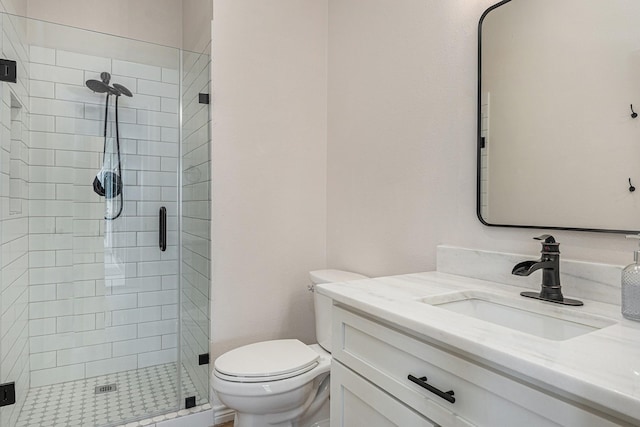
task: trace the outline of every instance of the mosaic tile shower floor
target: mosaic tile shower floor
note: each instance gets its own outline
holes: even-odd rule
[[[121,424],[125,421],[147,417],[150,415],[175,410],[177,400],[176,391],[176,363],[160,365],[64,383],[30,389],[18,420],[15,427],[76,426],[88,427]],[[206,403],[207,399],[199,396],[188,374],[182,369],[182,396],[196,396],[197,405]],[[118,390],[101,394],[95,394],[95,387],[115,383]]]

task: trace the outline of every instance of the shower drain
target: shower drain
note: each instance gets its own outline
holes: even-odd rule
[[[95,394],[100,394],[112,392],[117,390],[117,385],[115,384],[109,384],[107,385],[103,385],[95,387]]]

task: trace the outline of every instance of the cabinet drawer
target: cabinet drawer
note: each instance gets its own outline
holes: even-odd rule
[[[454,426],[549,426],[602,427],[619,425],[580,408],[558,399],[407,335],[338,307],[333,307],[333,357],[362,376],[426,417],[445,427]],[[439,395],[411,381],[409,375],[419,378],[426,377],[428,385],[442,392],[453,391],[453,404]]]
[[[332,365],[331,378],[331,427],[390,427],[397,426],[404,427],[408,426],[417,427],[439,427],[423,417],[339,363],[337,362]]]

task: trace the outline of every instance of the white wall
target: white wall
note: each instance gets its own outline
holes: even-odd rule
[[[280,0],[276,2],[258,2],[251,0],[216,0],[214,4],[213,57],[213,224],[212,337],[214,357],[232,347],[258,340],[293,336],[309,343],[315,339],[311,294],[307,291],[308,271],[325,267],[326,97],[326,80],[327,2],[314,0]]]
[[[0,11],[18,15],[25,16],[27,12],[27,6],[28,0],[0,0]]]
[[[540,245],[530,239],[543,231],[484,227],[475,216],[476,153],[475,149],[476,97],[477,24],[481,13],[495,1],[470,2],[461,0],[443,2],[431,0],[373,1],[342,0],[330,1],[329,28],[328,235],[328,266],[354,269],[370,275],[383,275],[435,269],[435,246],[440,243],[525,253],[536,256]],[[565,258],[627,264],[634,245],[619,235],[554,231]]]
[[[182,48],[189,51],[203,53],[210,48],[211,34],[211,21],[213,17],[213,0],[182,0]]]
[[[182,0],[176,0],[65,0],[28,0],[27,17],[91,30],[180,48],[182,44]]]

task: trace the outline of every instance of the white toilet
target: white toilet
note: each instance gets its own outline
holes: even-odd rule
[[[329,377],[331,357],[331,300],[314,291],[316,333],[319,344],[307,345],[295,339],[264,341],[240,347],[223,354],[215,360],[212,378],[212,386],[222,403],[236,411],[235,427],[265,427],[269,426],[290,427],[329,427]],[[320,270],[310,272],[312,284],[309,289],[313,291],[316,284],[365,279],[366,276],[338,270]]]

